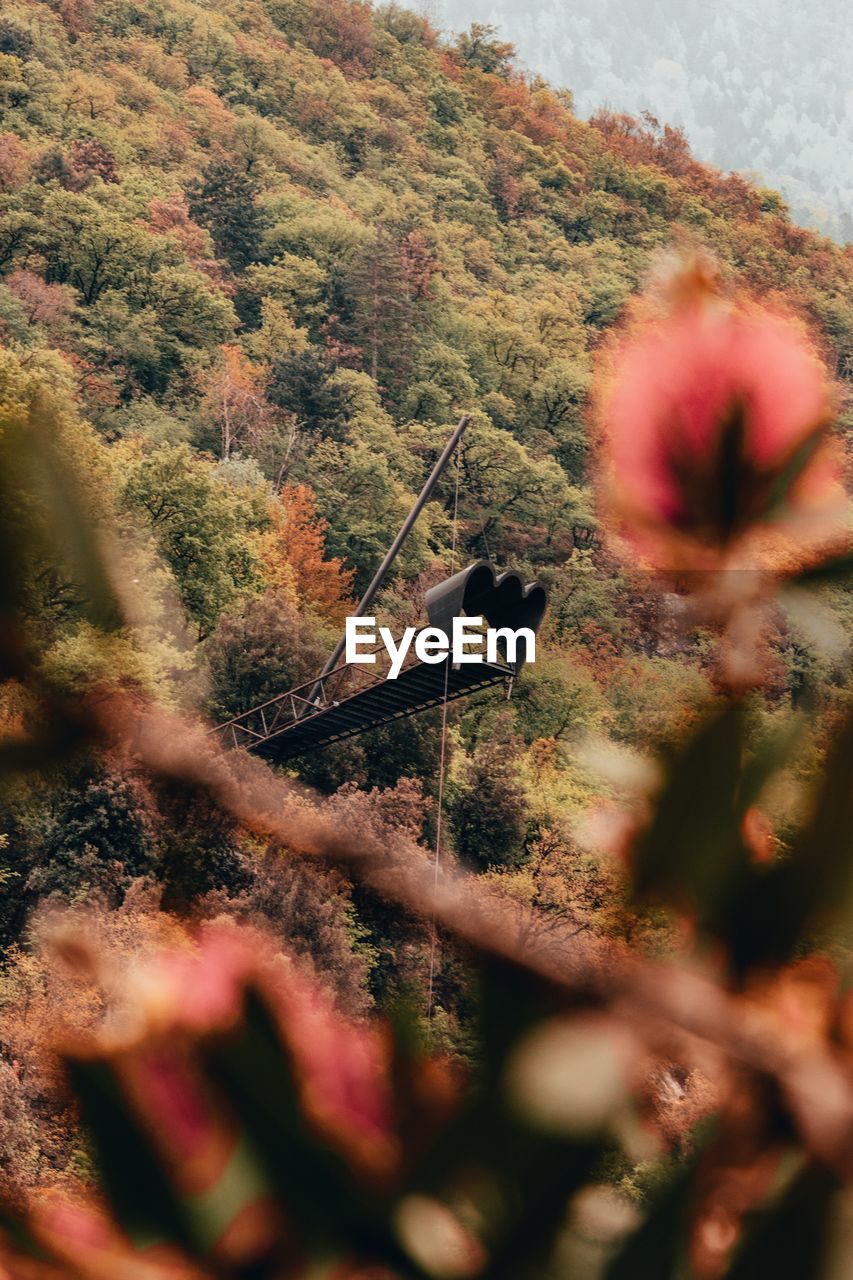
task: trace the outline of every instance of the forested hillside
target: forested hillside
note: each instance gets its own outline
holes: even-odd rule
[[[445,850],[519,908],[521,931],[568,922],[581,934],[666,949],[673,935],[659,915],[627,907],[618,871],[580,820],[647,767],[640,757],[684,736],[719,695],[708,625],[680,630],[678,595],[657,596],[612,554],[590,484],[599,442],[588,407],[595,366],[627,304],[671,248],[709,250],[727,283],[794,317],[835,376],[842,433],[853,366],[853,250],[794,226],[777,194],[696,163],[679,134],[613,115],[583,124],[566,95],[519,74],[501,40],[476,30],[447,45],[412,11],[341,0],[4,0],[0,29],[0,412],[11,433],[36,414],[54,472],[75,479],[126,613],[120,627],[97,610],[66,567],[82,551],[50,483],[34,472],[7,508],[34,528],[18,566],[33,670],[57,697],[113,693],[219,721],[315,675],[462,412],[473,414],[460,460],[457,564],[482,557],[547,583],[551,605],[539,657],[512,695],[479,694],[450,717]],[[70,996],[33,941],[49,906],[96,903],[116,966],[180,931],[180,918],[228,916],[262,925],[322,974],[341,1008],[355,1015],[405,999],[423,1007],[430,948],[427,927],[336,872],[319,872],[196,793],[153,778],[131,755],[90,744],[50,770],[13,778],[0,797],[0,941],[8,949],[0,998],[7,1020],[1,1126],[17,1183],[76,1177],[85,1164],[71,1111],[57,1110],[54,1077],[36,1063],[40,1028]],[[440,716],[430,713],[310,757],[293,774],[331,798],[336,822],[432,850],[437,814]],[[797,777],[818,767],[824,718],[850,699],[849,673],[838,650],[778,611],[770,629],[766,686],[749,723],[756,739],[786,722],[808,686],[816,691]],[[378,611],[397,626],[421,620],[424,591],[452,568],[454,479],[452,467],[409,541]],[[433,1035],[460,1058],[475,1059],[466,966],[446,949],[436,959]],[[20,677],[0,684],[0,724],[7,733],[44,728],[39,700]],[[784,787],[770,805],[763,837],[784,846],[797,810]],[[837,587],[825,606],[836,631],[849,621],[849,596]],[[588,738],[613,747],[620,767],[600,774]],[[676,1134],[702,1109],[686,1103]],[[38,513],[53,505],[60,534]]]
[[[785,11],[771,0],[727,0],[710,8],[687,0],[586,0],[567,8],[554,0],[535,0],[523,7],[509,0],[441,0],[430,8],[442,25],[458,32],[475,22],[497,25],[504,39],[513,40],[530,70],[572,90],[578,112],[586,119],[602,109],[651,114],[663,122],[683,129],[700,159],[728,169],[760,174],[760,180],[783,191],[797,221],[848,241],[853,235],[853,172],[850,167],[853,109],[844,65],[849,10],[842,0],[806,3]]]

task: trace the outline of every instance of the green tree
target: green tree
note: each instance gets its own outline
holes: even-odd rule
[[[225,617],[207,643],[205,652],[211,679],[210,710],[215,719],[224,720],[260,704],[307,681],[319,673],[332,644],[322,624],[312,614],[300,609],[282,593],[269,593],[252,601],[242,613]]]
[[[213,289],[201,274],[182,265],[167,265],[148,278],[129,278],[124,289],[106,289],[91,309],[82,348],[95,366],[112,374],[124,403],[143,395],[162,395],[175,385],[183,386],[220,344],[231,336],[237,319],[229,299]]]
[[[354,592],[363,591],[412,505],[414,495],[395,475],[388,455],[378,452],[371,440],[359,439],[351,444],[323,441],[313,449],[303,465],[305,477],[315,491],[321,513],[328,522],[327,551],[330,556],[343,559],[355,568]],[[397,564],[398,571],[405,573],[426,567],[430,560],[429,541],[431,532],[429,515],[426,511],[404,546]]]
[[[206,790],[159,778],[155,790],[157,809],[162,821],[160,845],[160,874],[163,887],[163,908],[185,915],[197,914],[201,898],[218,890],[234,897],[247,888],[251,878],[251,853],[245,833],[239,824],[216,805]]]
[[[155,273],[168,258],[169,248],[165,242],[159,243],[129,216],[129,211],[116,202],[105,202],[93,194],[54,190],[46,197],[35,233],[29,243],[45,260],[45,278],[51,283],[69,284],[78,290],[85,305],[92,306],[106,290],[123,288],[131,277],[141,282]]]
[[[450,420],[463,409],[470,409],[476,398],[476,387],[464,355],[443,342],[434,342],[422,347],[414,363],[407,389],[404,407],[407,413],[419,420],[441,424]]]
[[[454,787],[449,806],[449,814],[455,847],[460,857],[471,866],[483,870],[491,866],[514,865],[523,860],[525,838],[528,826],[528,807],[524,790],[518,778],[517,763],[522,744],[513,727],[513,719],[510,713],[504,713],[493,720],[490,734],[479,743],[463,771],[461,782]]]
[[[456,50],[464,65],[489,73],[507,76],[511,70],[511,63],[515,56],[515,50],[512,44],[496,39],[498,32],[496,26],[480,23],[473,23],[467,32],[461,33],[456,42]]]
[[[210,231],[218,254],[228,262],[234,271],[239,272],[261,257],[260,244],[267,219],[257,201],[259,190],[258,181],[226,153],[213,157],[200,177],[190,182],[186,190],[187,201],[193,218]]]
[[[55,895],[69,902],[87,901],[94,894],[115,907],[132,879],[153,875],[156,869],[157,846],[155,820],[148,795],[139,780],[126,773],[98,765],[73,774],[51,804],[44,825],[31,855],[32,865],[25,882],[25,891],[33,900]]]
[[[398,392],[410,368],[414,338],[414,305],[409,282],[403,264],[401,247],[387,230],[380,228],[373,242],[359,250],[345,276],[345,283],[352,300],[351,337],[364,353],[366,367],[373,379],[386,391]]]
[[[298,430],[313,437],[340,440],[344,435],[348,418],[348,399],[346,388],[336,380],[334,367],[323,351],[315,346],[307,346],[282,353],[271,365],[268,398],[274,405],[293,416]]]
[[[607,720],[607,703],[588,667],[580,666],[570,653],[548,646],[546,652],[539,655],[536,663],[527,668],[514,696],[517,728],[528,744],[537,738],[569,739],[581,737],[592,731],[601,731]]]
[[[213,462],[193,453],[187,444],[161,446],[131,460],[122,496],[124,506],[146,518],[154,533],[160,551],[173,573],[186,610],[195,623],[201,637],[211,634],[223,610],[259,589],[258,559],[249,535],[258,525],[258,513],[242,490],[220,478]]]
[[[478,555],[511,555],[534,545],[540,563],[565,551],[573,520],[584,505],[583,494],[572,487],[560,465],[550,458],[536,458],[506,431],[494,427],[478,415],[468,430],[462,455],[462,482],[459,511],[467,526],[468,547]]]

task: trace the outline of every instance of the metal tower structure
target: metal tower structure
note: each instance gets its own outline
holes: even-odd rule
[[[496,661],[454,665],[450,656],[439,663],[423,663],[411,651],[398,676],[391,680],[378,652],[375,667],[339,661],[346,645],[343,635],[319,676],[227,721],[211,731],[223,746],[243,748],[280,763],[390,722],[500,683],[510,684],[519,675],[528,655],[522,643],[511,664],[503,651]],[[424,597],[429,624],[450,635],[455,616],[483,617],[491,628],[530,628],[535,635],[543,619],[547,601],[545,588],[537,583],[525,585],[513,571],[497,575],[489,561],[478,561],[429,590]],[[364,616],[404,542],[462,438],[470,420],[466,415],[459,423],[352,616]]]

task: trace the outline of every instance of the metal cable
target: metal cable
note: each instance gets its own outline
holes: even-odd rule
[[[434,1007],[434,984],[437,953],[437,900],[439,879],[445,776],[449,675],[452,655],[448,654],[445,669],[444,694],[443,698],[436,829],[434,857],[430,950],[427,1013],[428,1023],[432,1023]],[[450,576],[455,573],[457,549],[458,512],[461,444],[456,451],[455,485],[452,530],[451,563]]]

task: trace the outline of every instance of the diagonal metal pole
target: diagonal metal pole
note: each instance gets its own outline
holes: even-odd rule
[[[428,478],[418,498],[408,514],[392,544],[363,595],[352,617],[360,617],[365,614],[383,582],[390,568],[423,508],[431,497],[436,485],[464,434],[470,422],[470,415],[463,415]],[[307,697],[312,704],[321,690],[323,678],[336,667],[345,647],[346,637],[344,632]]]

